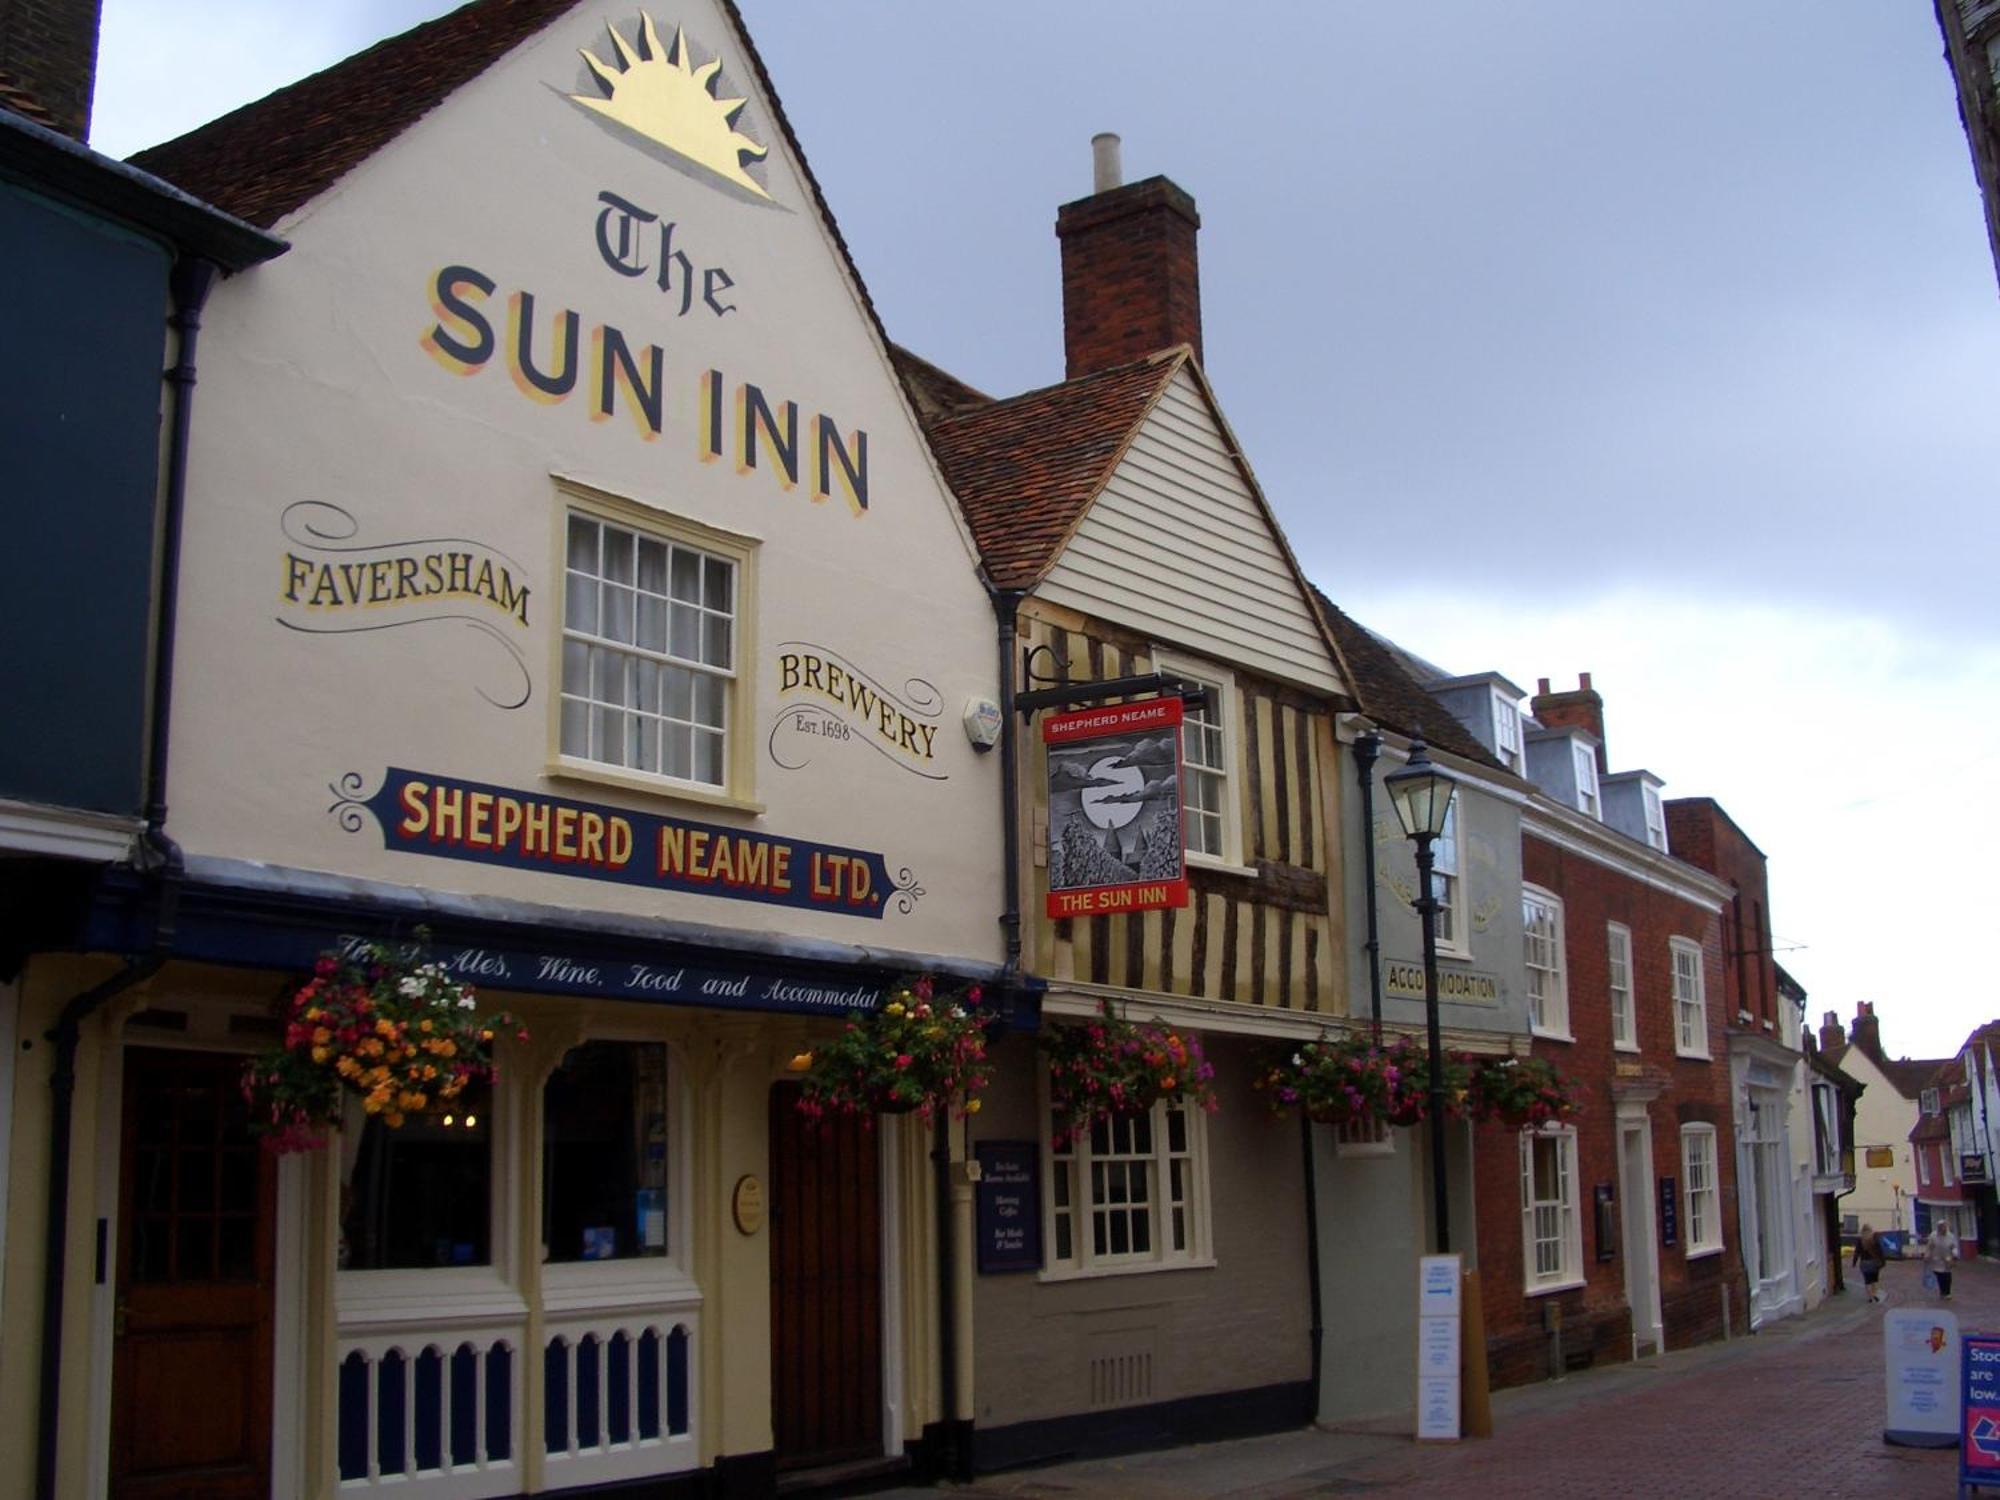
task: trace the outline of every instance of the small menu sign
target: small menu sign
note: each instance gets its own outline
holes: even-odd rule
[[[1674,1247],[1678,1242],[1678,1202],[1676,1177],[1663,1176],[1658,1179],[1659,1197],[1659,1222],[1661,1242],[1664,1247]]]
[[[1039,1271],[1042,1259],[1040,1235],[1039,1148],[1035,1142],[986,1141],[974,1146],[980,1174],[976,1189],[977,1266],[981,1274]]]

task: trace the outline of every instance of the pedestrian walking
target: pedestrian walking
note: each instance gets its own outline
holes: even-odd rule
[[[1951,1300],[1953,1275],[1952,1266],[1958,1254],[1957,1236],[1941,1218],[1935,1223],[1925,1242],[1925,1264],[1928,1275],[1934,1279],[1937,1292],[1943,1300]]]
[[[1860,1269],[1867,1291],[1869,1303],[1882,1302],[1879,1281],[1887,1256],[1878,1235],[1872,1225],[1863,1223],[1853,1254],[1853,1264]]]

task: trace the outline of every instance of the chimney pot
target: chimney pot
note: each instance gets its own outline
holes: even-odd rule
[[[1541,696],[1548,695],[1551,690],[1551,680],[1545,677],[1537,679],[1537,696]]]
[[[1591,672],[1585,671],[1580,673],[1580,691],[1589,691],[1592,687]]]
[[[1122,185],[1121,137],[1115,133],[1103,132],[1092,136],[1093,174],[1093,192],[1100,194]]]

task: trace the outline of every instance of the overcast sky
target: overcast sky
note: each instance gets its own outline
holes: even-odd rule
[[[1931,7],[1878,0],[1613,6],[1577,1],[1177,5],[744,0],[760,51],[892,336],[994,395],[1062,376],[1055,208],[1089,191],[1089,136],[1120,132],[1128,179],[1167,174],[1199,203],[1207,373],[1306,570],[1355,616],[1455,671],[1500,670],[1527,688],[1589,670],[1604,697],[1613,768],[1648,767],[1677,795],[1714,795],[1769,855],[1780,958],[1809,991],[1811,1016],[1875,999],[1891,1052],[1939,1056],[2000,1009],[1978,934],[1997,931],[1986,861],[2000,841],[2000,618],[1991,577],[2000,560],[2000,296]],[[434,0],[206,0],[195,28],[184,0],[105,0],[93,145],[123,157],[449,7]]]

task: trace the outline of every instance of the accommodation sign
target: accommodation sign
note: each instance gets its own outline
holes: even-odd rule
[[[1437,978],[1440,1001],[1488,1004],[1497,1003],[1499,997],[1497,979],[1492,975],[1459,969],[1439,968]],[[1394,997],[1418,1000],[1426,999],[1424,971],[1420,963],[1392,960],[1384,966],[1384,993]]]
[[[333,787],[336,799],[329,809],[349,833],[361,830],[364,811],[376,820],[387,849],[639,886],[880,919],[891,896],[904,914],[914,906],[915,880],[907,871],[893,882],[880,853],[790,839],[390,767],[379,790],[362,798],[360,775],[351,772]]]
[[[1173,697],[1051,716],[1042,724],[1048,770],[1048,915],[1054,919],[1186,907],[1189,898],[1180,808],[1180,751],[1181,699]]]

